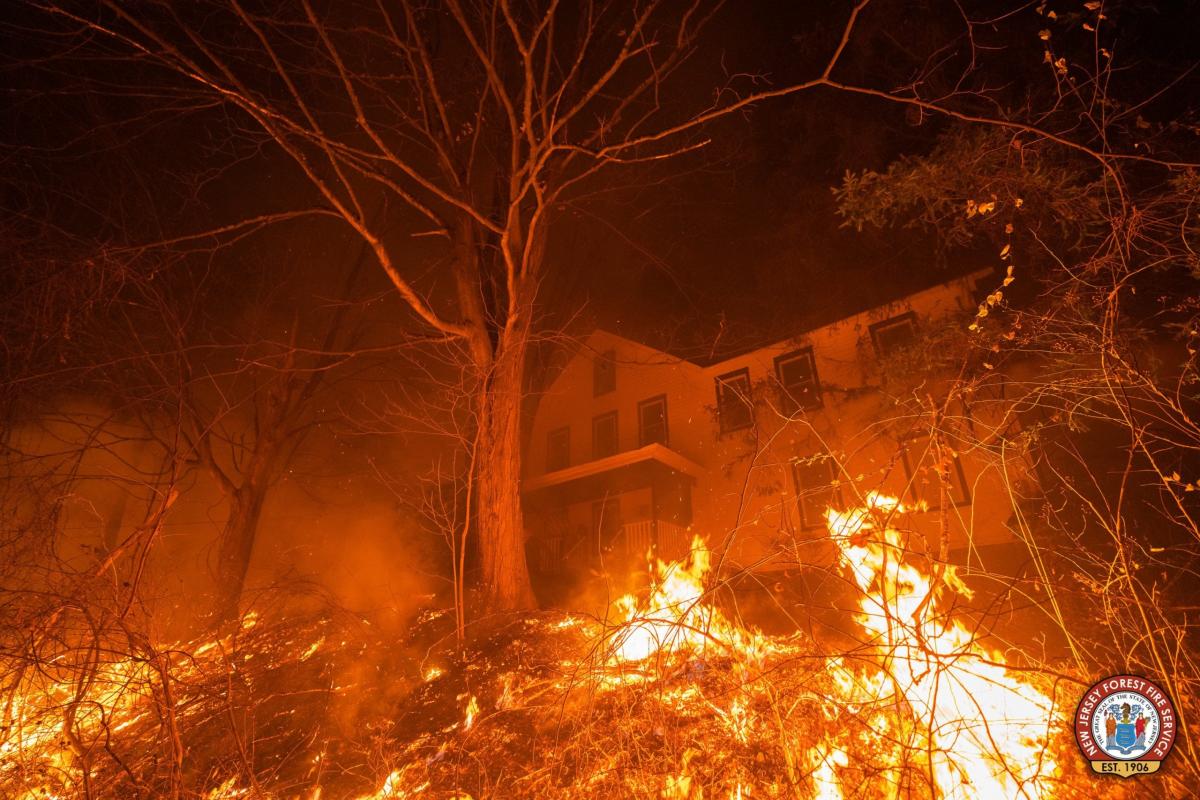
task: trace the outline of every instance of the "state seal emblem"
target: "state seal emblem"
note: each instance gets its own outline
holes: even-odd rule
[[[1177,718],[1170,698],[1159,686],[1141,676],[1117,675],[1103,679],[1089,688],[1078,705],[1074,725],[1076,741],[1096,773],[1128,777],[1156,772],[1174,744]]]

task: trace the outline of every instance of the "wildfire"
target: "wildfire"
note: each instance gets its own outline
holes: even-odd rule
[[[499,796],[541,798],[650,796],[695,800],[892,798],[896,797],[1048,800],[1063,781],[1054,754],[1062,733],[1055,704],[1035,684],[1007,668],[1003,656],[980,645],[967,625],[947,612],[946,594],[965,595],[968,591],[950,567],[932,566],[907,551],[895,521],[905,508],[894,498],[872,493],[861,508],[828,512],[829,533],[858,592],[856,623],[864,643],[838,658],[804,635],[769,636],[742,623],[715,601],[711,554],[698,537],[682,563],[653,562],[648,590],[617,599],[602,626],[579,615],[519,620],[506,640],[482,642],[477,650],[411,663],[411,681],[356,662],[369,651],[320,622],[303,629],[251,618],[237,637],[164,648],[167,662],[123,658],[94,668],[84,688],[49,671],[29,674],[8,700],[6,728],[0,729],[0,793],[21,798],[82,797],[80,775],[107,736],[138,757],[145,775],[155,775],[164,698],[160,669],[169,669],[183,736],[226,724],[231,714],[224,698],[232,677],[260,687],[278,704],[254,712],[277,727],[257,732],[257,750],[278,739],[290,786],[357,800]],[[328,736],[328,719],[299,708],[310,698],[320,710],[336,696],[369,713],[370,749],[381,757],[374,782],[332,783],[352,771],[336,760],[348,751]],[[213,749],[209,780],[195,795],[211,800],[292,797],[237,768],[219,734],[206,740]],[[353,701],[395,690],[398,704]],[[79,708],[69,723],[75,744],[65,734],[63,708]],[[352,668],[346,675],[330,666],[337,657]],[[383,641],[374,641],[383,656],[391,652]]]
[[[655,559],[650,595],[642,601],[634,594],[624,595],[615,602],[612,615],[619,622],[611,637],[613,664],[645,662],[652,657],[661,657],[684,653],[703,655],[706,651],[715,650],[720,653],[736,653],[750,660],[761,661],[772,645],[763,635],[730,621],[716,606],[706,600],[704,582],[711,568],[711,554],[701,537],[695,536],[686,561],[666,563]]]
[[[888,521],[905,510],[896,498],[870,492],[863,507],[844,512],[827,511],[829,529],[861,593],[859,623],[871,636],[872,654],[881,666],[856,681],[843,679],[840,684],[849,699],[868,704],[882,702],[892,691],[911,708],[917,724],[906,730],[887,730],[888,738],[916,752],[925,751],[939,796],[947,798],[1048,798],[1050,777],[1058,771],[1048,748],[1056,706],[1043,692],[1007,672],[1002,654],[987,651],[961,622],[945,616],[937,606],[934,580],[907,561],[900,533]],[[944,583],[950,590],[969,597],[969,591],[950,566],[944,566]]]
[[[809,765],[812,795],[823,800],[842,798],[846,789],[863,784],[859,774],[844,786],[838,774],[852,763],[849,753],[865,746],[891,753],[894,765],[922,762],[934,795],[943,798],[1048,798],[1058,769],[1048,744],[1055,733],[1055,704],[1036,687],[1008,673],[1003,656],[979,645],[969,628],[942,611],[935,595],[940,584],[969,599],[970,593],[950,565],[940,567],[940,583],[913,564],[897,530],[888,522],[907,511],[897,499],[872,492],[862,507],[846,511],[828,510],[828,530],[860,592],[858,623],[868,637],[868,649],[855,652],[858,669],[850,670],[840,658],[828,658],[825,666],[832,679],[833,703],[869,721],[858,741],[834,733],[788,760]],[[761,703],[759,678],[780,658],[795,654],[794,643],[771,638],[733,622],[707,599],[705,585],[711,565],[710,553],[698,537],[685,563],[655,563],[649,595],[640,602],[634,594],[619,598],[613,609],[621,624],[610,635],[612,664],[661,664],[674,658],[729,657],[745,683],[725,706],[709,701],[693,686],[663,690],[681,709],[703,701],[736,744],[749,742],[758,724],[752,709]],[[666,779],[663,796],[690,796],[692,782],[686,757],[681,772]],[[615,686],[662,675],[645,670],[621,674]]]

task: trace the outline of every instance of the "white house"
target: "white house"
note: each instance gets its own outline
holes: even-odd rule
[[[640,560],[651,548],[663,560],[682,556],[694,534],[702,535],[726,563],[760,570],[827,561],[831,554],[824,524],[825,507],[846,505],[872,488],[926,503],[928,510],[915,516],[914,531],[930,542],[946,541],[956,561],[989,546],[1011,542],[1012,480],[1028,475],[1023,465],[1001,465],[959,449],[944,436],[932,447],[928,421],[900,409],[885,389],[889,375],[903,360],[890,360],[951,320],[967,322],[996,279],[985,269],[758,349],[710,363],[683,359],[603,330],[596,330],[570,358],[542,397],[533,422],[522,487],[533,570],[550,573],[605,561]]]

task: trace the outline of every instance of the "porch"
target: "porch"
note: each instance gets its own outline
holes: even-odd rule
[[[562,532],[532,537],[527,541],[527,556],[530,567],[534,572],[549,573],[561,570],[565,564],[597,568],[614,564],[638,567],[650,557],[665,561],[682,560],[690,550],[691,534],[687,527],[663,520],[642,520],[621,524],[613,536],[606,541],[598,534],[593,548],[587,537],[574,537]]]
[[[689,549],[692,508],[691,491],[702,468],[676,452],[658,443],[558,470],[524,481],[523,496],[528,529],[527,556],[531,570],[542,575],[645,569],[647,554],[667,561],[683,557]]]

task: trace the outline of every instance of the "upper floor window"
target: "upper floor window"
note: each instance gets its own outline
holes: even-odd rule
[[[935,449],[928,434],[905,438],[901,443],[901,454],[910,493],[915,499],[925,501],[931,510],[940,508],[944,489],[952,506],[970,503],[970,491],[960,459],[945,445]]]
[[[547,437],[546,462],[546,468],[548,472],[563,469],[570,465],[570,427],[563,427],[548,432]]]
[[[639,424],[639,446],[644,446],[654,443],[667,444],[668,440],[667,405],[665,394],[643,401],[638,404]]]
[[[725,433],[750,427],[753,423],[753,407],[748,367],[716,377],[716,384],[719,426],[720,432]]]
[[[597,416],[593,419],[593,458],[598,459],[613,455],[618,452],[618,436],[617,413],[615,411]]]
[[[616,359],[614,350],[608,350],[596,355],[593,362],[593,390],[594,396],[600,396],[615,391],[616,387]]]
[[[800,409],[813,409],[822,406],[821,389],[816,370],[813,349],[809,347],[775,358],[776,377],[780,388],[783,411],[789,415],[793,414]]]
[[[916,340],[916,317],[914,312],[908,312],[870,326],[870,333],[876,353],[882,357],[887,357],[911,345]]]
[[[837,464],[830,454],[822,452],[795,460],[791,466],[797,495],[801,525],[803,529],[823,528],[826,523],[825,513],[828,508],[841,504],[840,491],[836,483],[837,477]]]

